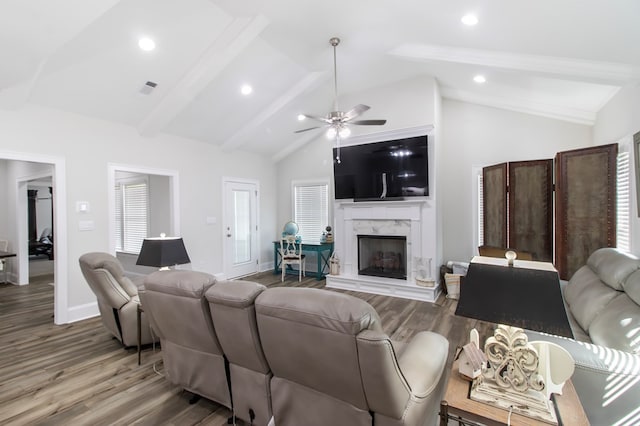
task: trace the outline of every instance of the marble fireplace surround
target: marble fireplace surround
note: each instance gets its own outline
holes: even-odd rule
[[[416,258],[434,258],[428,247],[429,238],[435,238],[428,225],[429,207],[427,199],[413,200],[361,202],[343,201],[335,201],[335,249],[340,261],[340,275],[327,275],[326,287],[337,288],[434,302],[440,293],[439,284],[432,288],[418,286],[415,281],[417,265]],[[358,235],[402,236],[406,238],[406,259],[407,280],[371,276],[358,274]],[[431,277],[436,277],[432,262]]]

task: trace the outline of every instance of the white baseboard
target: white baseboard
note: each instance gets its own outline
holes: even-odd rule
[[[100,315],[100,314],[97,302],[93,302],[87,304],[75,306],[68,308],[67,313],[67,323],[77,322],[82,320],[95,317]]]
[[[273,270],[274,266],[273,261],[268,262],[260,263],[259,268],[259,272],[265,272],[271,270]]]

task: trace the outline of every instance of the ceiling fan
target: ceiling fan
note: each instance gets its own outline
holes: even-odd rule
[[[340,111],[338,107],[337,73],[336,56],[336,48],[340,42],[340,38],[334,37],[328,40],[333,48],[334,70],[334,111],[329,112],[326,117],[303,114],[304,117],[322,122],[323,125],[308,128],[295,131],[294,133],[300,133],[319,128],[328,128],[327,135],[330,139],[336,138],[338,152],[337,153],[336,161],[340,163],[339,151],[340,147],[340,140],[349,136],[351,132],[348,125],[384,125],[387,121],[383,119],[357,120],[353,120],[371,108],[369,106],[361,104],[357,105],[347,112]]]

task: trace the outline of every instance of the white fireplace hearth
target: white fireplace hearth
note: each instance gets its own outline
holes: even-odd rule
[[[442,291],[434,266],[435,262],[424,262],[424,259],[435,259],[436,242],[435,223],[435,209],[426,198],[396,201],[375,201],[369,202],[336,201],[334,214],[335,230],[334,234],[336,255],[340,258],[340,275],[327,275],[326,280],[327,287],[434,302]],[[406,266],[406,279],[374,276],[359,274],[358,249],[358,236],[402,237],[406,242],[403,261]],[[434,281],[434,287],[426,287],[416,284],[416,276],[425,275],[424,264],[431,265],[426,275]],[[395,255],[394,262],[398,261]]]

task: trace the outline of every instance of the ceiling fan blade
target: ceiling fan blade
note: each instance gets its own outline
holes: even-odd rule
[[[330,124],[331,122],[332,121],[325,117],[316,116],[305,114],[302,115],[306,118],[315,120],[323,122]]]
[[[366,105],[360,104],[358,105],[357,105],[352,109],[344,114],[344,116],[343,121],[347,121],[357,117],[358,116],[370,109],[370,107]]]
[[[320,128],[322,126],[314,126],[316,127],[312,127],[295,131],[293,132],[296,133],[300,133],[305,132],[311,130]]]
[[[362,120],[352,121],[348,124],[363,125],[383,125],[385,124],[387,120],[381,119],[372,119],[370,120]]]

